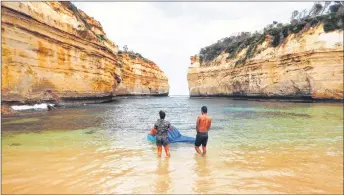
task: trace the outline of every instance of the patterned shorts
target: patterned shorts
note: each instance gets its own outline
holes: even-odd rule
[[[169,142],[168,137],[162,136],[156,136],[156,145],[159,146],[163,146],[161,145],[165,146],[169,144]]]

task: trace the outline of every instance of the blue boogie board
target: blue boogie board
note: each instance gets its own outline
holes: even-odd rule
[[[147,140],[152,142],[156,142],[156,137],[152,135],[148,134],[147,135]]]
[[[195,138],[194,137],[186,136],[181,135],[178,129],[172,126],[173,130],[173,131],[168,130],[168,139],[170,143],[180,142],[184,142],[193,143],[195,142]],[[156,137],[152,135],[148,134],[147,135],[147,140],[152,142],[156,142]]]

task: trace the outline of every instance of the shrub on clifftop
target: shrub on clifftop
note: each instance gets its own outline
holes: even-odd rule
[[[229,54],[228,58],[232,58],[238,54],[242,49],[247,48],[246,55],[236,61],[236,65],[245,64],[246,60],[252,57],[254,53],[257,53],[257,46],[265,40],[266,36],[270,36],[271,40],[270,44],[272,47],[276,47],[282,44],[287,36],[291,34],[296,34],[308,28],[317,26],[322,23],[325,25],[323,27],[325,32],[328,32],[344,28],[344,2],[325,2],[322,4],[319,2],[314,4],[308,13],[304,10],[300,12],[295,10],[292,14],[290,24],[282,24],[275,21],[271,24],[264,28],[262,33],[255,32],[254,34],[247,32],[241,32],[236,36],[226,37],[211,45],[201,49],[199,53],[201,66],[213,60],[222,53],[224,52]]]
[[[119,50],[118,53],[120,55],[125,54],[127,55],[132,59],[140,58],[141,59],[147,63],[153,62],[144,57],[139,53],[136,53],[132,51],[128,51],[128,49],[127,45],[124,45],[123,50]]]

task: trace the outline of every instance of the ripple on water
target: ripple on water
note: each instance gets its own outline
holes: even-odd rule
[[[224,98],[167,98],[135,98],[119,99],[112,103],[60,109],[59,113],[35,114],[34,118],[24,115],[5,119],[2,127],[5,132],[2,139],[3,157],[2,181],[3,193],[65,193],[70,194],[81,193],[148,193],[312,193],[339,193],[343,189],[341,172],[343,160],[343,123],[342,105],[265,102],[237,101]],[[156,144],[147,142],[145,132],[149,130],[157,119],[159,110],[165,110],[167,119],[185,135],[195,136],[195,123],[202,105],[207,106],[213,121],[212,127],[209,133],[208,150],[206,157],[195,154],[193,144],[180,143],[171,145],[171,159],[156,159]]]

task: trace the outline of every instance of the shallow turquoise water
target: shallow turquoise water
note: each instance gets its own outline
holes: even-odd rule
[[[93,105],[71,106],[51,112],[25,112],[15,117],[6,117],[2,119],[3,174],[3,193],[161,193],[340,193],[343,188],[342,180],[343,148],[343,108],[341,103],[306,103],[249,101],[218,98],[158,97],[156,98],[119,98],[112,103]],[[192,144],[179,143],[171,145],[171,158],[166,161],[156,160],[155,145],[146,141],[146,132],[152,128],[160,110],[164,110],[167,114],[166,118],[185,135],[194,136],[196,118],[200,113],[200,109],[205,104],[208,108],[209,114],[213,119],[208,146],[208,155],[204,158],[196,156]],[[43,182],[47,187],[41,187]]]

